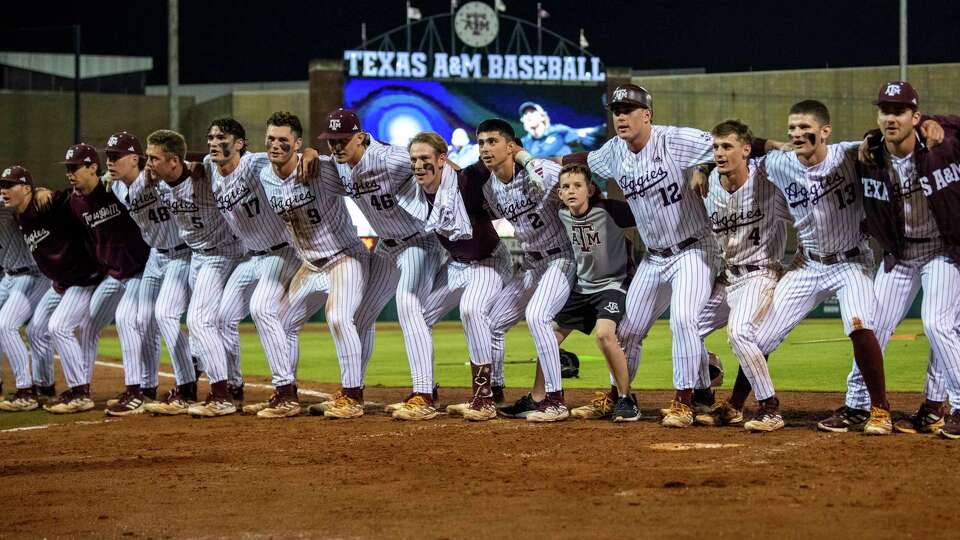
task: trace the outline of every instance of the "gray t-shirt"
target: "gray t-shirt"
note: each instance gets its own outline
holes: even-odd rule
[[[585,214],[581,216],[575,216],[565,207],[560,207],[559,216],[571,241],[577,264],[577,282],[572,291],[584,294],[591,294],[609,289],[616,289],[624,292],[624,282],[627,277],[629,258],[622,229],[637,226],[628,204],[622,201],[602,199],[595,204],[590,204]]]

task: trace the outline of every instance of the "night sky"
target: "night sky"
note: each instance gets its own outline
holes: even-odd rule
[[[804,2],[757,2],[661,0],[601,1],[541,0],[551,17],[544,20],[544,26],[576,42],[581,24],[591,45],[589,49],[609,66],[627,66],[642,70],[703,68],[710,72],[886,65],[898,63],[898,0],[812,0]],[[180,1],[181,83],[306,80],[309,59],[341,57],[343,50],[360,45],[360,21],[366,21],[370,38],[404,23],[405,3],[399,0],[229,2]],[[155,68],[148,78],[148,85],[166,83],[166,0],[114,2],[89,0],[82,2],[33,2],[16,4],[19,12],[6,11],[0,26],[0,50],[71,52],[70,30],[50,27],[82,24],[84,53],[153,56]],[[909,15],[909,63],[960,62],[960,3],[955,0],[911,0]],[[508,15],[534,20],[536,1],[505,0]],[[449,0],[412,0],[425,16],[449,11]]]

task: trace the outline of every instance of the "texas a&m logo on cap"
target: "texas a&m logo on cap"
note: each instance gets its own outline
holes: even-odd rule
[[[627,97],[628,93],[627,89],[619,88],[614,91],[613,98],[614,101],[619,101],[623,100]]]
[[[108,140],[107,145],[110,147],[116,147],[118,144],[118,139],[116,135],[112,135]]]
[[[329,122],[329,130],[334,131],[336,131],[340,129],[342,124],[341,120],[338,118],[331,118]]]
[[[11,175],[11,170],[10,168],[6,168],[3,172],[2,175],[3,177],[7,177]]]
[[[900,95],[901,91],[901,84],[893,83],[887,86],[884,92],[886,96],[891,96],[891,97]]]
[[[72,160],[74,157],[74,150],[75,149],[71,148],[67,150],[65,157],[66,160]]]

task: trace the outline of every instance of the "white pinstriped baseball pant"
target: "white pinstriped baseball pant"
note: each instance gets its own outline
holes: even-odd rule
[[[286,370],[273,371],[273,384],[277,386],[295,382],[299,358],[298,349],[298,336],[306,322],[322,307],[326,306],[326,321],[336,348],[341,377],[341,385],[345,388],[363,387],[364,375],[362,360],[362,347],[356,319],[365,287],[370,255],[364,246],[338,255],[319,269],[308,263],[303,264],[292,279],[282,309],[282,324],[288,334],[287,342],[291,350],[291,361]]]
[[[475,365],[489,365],[492,361],[492,335],[487,310],[494,299],[511,277],[512,271],[512,263],[509,251],[502,242],[491,256],[483,260],[467,263],[449,259],[445,272],[441,271],[434,284],[434,289],[427,301],[425,307],[427,324],[431,328],[444,316],[459,304],[461,320],[465,335],[471,362]]]
[[[906,259],[899,261],[888,273],[882,263],[877,271],[874,288],[877,304],[876,333],[881,349],[885,350],[897,326],[905,317],[921,286],[924,291],[921,307],[921,316],[924,332],[929,341],[930,350],[924,392],[926,398],[935,401],[945,401],[949,397],[953,410],[960,409],[960,323],[960,306],[957,302],[957,295],[960,291],[960,268],[944,255],[940,241],[924,244],[908,244]],[[862,376],[855,362],[847,380],[846,406],[869,411],[871,402]]]
[[[239,323],[249,313],[253,319],[271,372],[284,371],[291,363],[288,335],[281,322],[282,303],[288,286],[302,264],[293,246],[286,246],[268,254],[250,256],[241,261],[232,272],[225,286],[220,306],[219,316],[225,351],[227,356],[228,380],[237,387],[243,383],[240,361]]]
[[[565,304],[576,279],[576,262],[571,252],[565,251],[557,255],[535,262],[525,261],[525,267],[508,282],[487,308],[487,315],[490,321],[492,337],[492,356],[491,381],[494,386],[504,386],[505,336],[507,331],[523,318],[525,318],[536,348],[539,363],[543,372],[546,392],[562,391],[562,382],[560,371],[559,346],[553,331],[553,319]]]
[[[147,328],[156,325],[166,344],[173,367],[177,386],[195,381],[196,377],[191,355],[191,345],[193,341],[181,325],[181,319],[186,312],[190,301],[191,252],[188,248],[176,252],[165,254],[153,250],[145,268],[140,301],[141,326]],[[153,365],[145,365],[144,387],[157,387],[158,381],[159,357]]]
[[[804,259],[781,279],[776,288],[772,305],[768,315],[757,329],[757,345],[763,354],[769,354],[784,340],[793,328],[803,320],[812,309],[835,294],[838,299],[845,332],[848,336],[856,330],[865,329],[873,330],[876,302],[873,291],[873,280],[870,274],[873,263],[873,254],[865,243],[860,246],[861,255],[845,261],[830,265]]]
[[[727,301],[729,308],[729,321],[727,327],[728,341],[758,401],[772,397],[776,393],[770,376],[766,359],[757,345],[757,330],[760,324],[769,314],[778,281],[778,273],[765,269],[761,269],[735,278],[731,284],[727,286]]]
[[[0,286],[5,297],[0,308],[0,348],[6,355],[15,378],[16,388],[21,389],[32,387],[33,382],[28,351],[19,332],[20,328],[27,323],[33,312],[33,306],[37,305],[50,286],[48,279],[38,274],[23,274],[15,276],[5,275]],[[37,356],[37,346],[31,342],[31,348]],[[40,364],[47,363],[52,364],[52,357],[48,360],[40,360]],[[45,349],[42,345],[39,349],[52,352],[48,344]]]
[[[432,366],[432,337],[424,316],[425,303],[433,289],[433,282],[439,272],[445,251],[433,234],[421,234],[416,237],[393,247],[387,246],[382,239],[377,245],[371,258],[367,283],[368,287],[363,296],[362,306],[357,315],[357,326],[363,341],[363,371],[365,375],[373,345],[373,327],[377,317],[392,295],[396,295],[397,313],[411,372],[413,391],[419,393],[431,393],[433,389]]]
[[[46,386],[54,384],[54,370],[51,351],[43,350],[46,346],[52,343],[60,353],[61,366],[67,383],[70,388],[89,383],[84,352],[93,336],[91,319],[89,310],[92,296],[98,286],[71,286],[61,295],[52,288],[47,291],[41,299],[26,330],[28,338],[35,347],[34,356],[34,379],[37,384]],[[50,362],[43,362],[48,357]],[[76,334],[79,329],[79,340]]]
[[[661,257],[648,253],[639,264],[627,293],[625,316],[617,331],[626,355],[630,380],[634,378],[639,367],[643,340],[656,320],[670,305],[670,325],[672,336],[673,382],[676,389],[691,389],[696,387],[700,379],[707,376],[706,356],[699,323],[701,314],[710,298],[718,268],[717,244],[711,237],[706,237],[681,252],[667,257]]]
[[[187,325],[196,348],[192,351],[199,356],[211,384],[227,380],[228,375],[227,356],[220,332],[219,309],[226,281],[238,262],[239,257],[230,251],[234,248],[230,247],[223,252],[218,250],[212,253],[193,252],[191,260],[190,271],[190,282],[193,290],[188,309]]]

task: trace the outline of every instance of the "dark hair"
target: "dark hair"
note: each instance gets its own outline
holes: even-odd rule
[[[247,148],[247,139],[244,127],[235,119],[228,117],[214,119],[208,127],[207,132],[214,126],[218,127],[222,133],[232,135],[237,139],[242,139],[244,142],[243,146],[240,152],[242,154],[246,152]]]
[[[815,117],[821,125],[825,125],[830,124],[830,114],[826,105],[819,101],[815,100],[805,100],[797,103],[792,106],[789,111],[789,114],[807,114]]]
[[[715,137],[720,137],[735,134],[737,139],[741,144],[748,145],[752,143],[753,135],[748,126],[737,119],[728,119],[718,124],[711,130],[711,134]]]
[[[592,185],[595,191],[590,196],[588,200],[588,204],[596,204],[602,198],[602,194],[600,188],[592,179],[593,174],[590,168],[585,164],[577,162],[571,162],[563,165],[558,175],[558,179],[562,180],[565,175],[575,174],[579,174],[583,176],[587,184],[588,188]],[[559,190],[559,181],[558,188]]]
[[[497,118],[493,118],[482,121],[477,127],[476,132],[478,134],[482,132],[497,132],[503,135],[507,141],[513,141],[516,137],[515,131],[510,123],[504,120]]]
[[[514,143],[521,148],[524,148],[523,144],[522,139],[518,137],[514,137],[513,140]]]
[[[302,138],[303,134],[303,128],[300,119],[295,115],[286,111],[279,111],[272,114],[268,119],[266,123],[267,126],[287,126],[296,134],[297,138]]]
[[[159,146],[163,152],[174,155],[179,158],[181,162],[185,161],[187,148],[185,139],[180,133],[170,130],[161,129],[153,132],[147,138],[147,144],[152,145]]]

